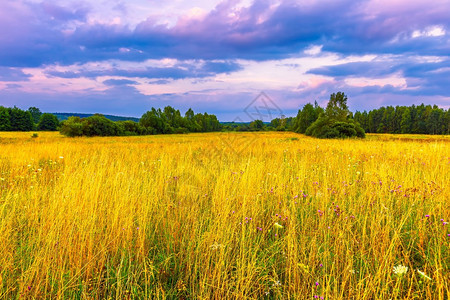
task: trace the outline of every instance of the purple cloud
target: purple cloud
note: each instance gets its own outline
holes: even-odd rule
[[[150,106],[172,104],[176,107],[197,106],[209,112],[230,116],[237,113],[242,104],[256,96],[263,85],[252,81],[250,74],[268,73],[273,82],[280,82],[279,87],[267,86],[266,91],[277,97],[288,114],[303,104],[318,99],[327,100],[330,93],[343,89],[356,109],[393,102],[402,103],[426,100],[444,106],[449,106],[450,50],[450,7],[447,0],[426,1],[374,1],[366,0],[282,1],[277,5],[268,0],[255,1],[250,6],[237,9],[238,0],[224,0],[212,10],[196,16],[180,15],[175,23],[166,22],[162,15],[151,15],[130,25],[125,19],[134,15],[128,1],[111,8],[110,16],[94,15],[93,6],[85,1],[72,0],[56,5],[54,1],[45,0],[39,3],[21,0],[0,1],[0,93],[2,105],[29,104],[52,112],[51,105],[81,112],[101,111],[105,113],[126,112],[135,116]],[[311,57],[327,59],[327,55],[334,55],[346,63],[335,65],[336,61],[322,67],[309,67],[294,63],[300,77],[306,74],[321,83],[298,87],[285,85],[276,70],[245,69],[256,61],[262,64],[270,61]],[[144,81],[135,78],[142,78],[155,85],[169,85],[181,79],[192,84],[189,89],[181,85],[167,91],[159,90],[159,94],[144,95],[154,88],[141,89]],[[55,85],[75,84],[90,82],[103,86],[78,93],[64,91],[64,97]],[[228,87],[206,89],[200,85],[209,79],[219,81],[240,71],[248,71],[239,73],[237,79],[227,81]],[[34,87],[45,83],[47,79],[55,88],[55,93],[28,92]],[[405,81],[404,85],[375,81],[396,76]],[[373,61],[344,60],[350,56],[359,57],[367,54],[374,57]],[[149,60],[160,60],[170,58],[177,63],[148,65]],[[365,84],[353,85],[347,81],[361,78],[374,79]],[[311,46],[318,46],[321,50],[314,54],[307,53]],[[39,81],[33,86],[25,88],[25,82]],[[97,77],[115,77],[107,80]],[[60,104],[61,98],[67,99]]]
[[[30,75],[25,73],[21,70],[16,68],[0,67],[0,81],[27,81],[32,76]]]
[[[256,1],[249,7],[236,12],[233,8],[237,1],[224,1],[202,18],[181,18],[175,26],[160,25],[157,19],[150,18],[140,23],[134,28],[124,25],[105,24],[84,22],[89,10],[82,7],[68,8],[45,2],[39,5],[7,1],[0,4],[1,16],[0,26],[7,29],[0,36],[0,61],[7,66],[26,65],[30,66],[53,63],[68,64],[95,60],[118,59],[137,61],[153,58],[169,57],[183,59],[223,59],[238,58],[262,60],[288,57],[315,43],[323,44],[323,50],[346,54],[351,53],[394,53],[407,52],[420,54],[432,52],[436,55],[447,55],[449,48],[448,35],[411,38],[414,31],[433,26],[441,26],[445,31],[449,30],[450,6],[444,1],[438,1],[432,5],[417,5],[415,1],[406,3],[412,8],[400,13],[386,9],[372,13],[367,9],[368,1],[341,0],[337,1],[320,1],[307,5],[289,1],[285,1],[275,8],[270,1]],[[131,49],[136,51],[120,52],[122,48]],[[73,19],[81,22],[72,23]]]

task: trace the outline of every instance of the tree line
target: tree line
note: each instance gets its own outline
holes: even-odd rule
[[[16,107],[8,108],[0,106],[0,131],[31,131],[35,130],[48,131],[57,131],[59,127],[59,122],[57,117],[52,114],[46,113],[42,113],[39,109],[35,107],[31,107],[27,110],[23,110]]]
[[[129,120],[123,121],[113,121],[102,115],[98,114],[83,118],[72,116],[60,123],[55,115],[48,113],[42,113],[37,107],[31,107],[27,110],[22,110],[16,107],[10,108],[0,107],[0,131],[30,131],[34,130],[53,131],[59,130],[63,134],[67,136],[119,136],[184,133],[195,132],[232,131],[291,131],[321,138],[364,137],[366,133],[450,134],[450,109],[445,110],[435,105],[389,106],[367,111],[351,113],[347,105],[347,96],[341,92],[330,94],[330,99],[325,109],[321,107],[316,103],[304,105],[298,112],[297,117],[279,118],[274,119],[269,123],[265,123],[261,120],[255,120],[249,123],[219,122],[215,115],[204,113],[195,113],[191,108],[183,115],[177,110],[170,106],[160,109],[153,108],[142,115],[138,122]]]
[[[366,133],[382,133],[405,134],[434,134],[445,135],[450,134],[450,109],[445,110],[435,105],[434,106],[421,104],[417,106],[413,105],[409,106],[389,106],[363,112],[349,113],[348,118],[359,124]],[[308,129],[320,116],[325,114],[325,110],[316,104],[308,103],[299,111],[292,128],[292,131],[306,134]]]
[[[80,136],[127,136],[138,135],[167,134],[197,132],[210,132],[222,130],[222,126],[215,115],[196,113],[190,108],[183,117],[179,111],[170,106],[166,106],[163,110],[159,109],[153,108],[142,115],[138,123],[130,120],[124,121],[113,121],[99,114],[84,118],[76,117],[70,117],[61,123],[60,132],[65,135],[71,137]]]
[[[450,109],[445,110],[435,105],[434,106],[421,104],[417,106],[391,106],[383,107],[366,112],[361,112],[357,111],[354,115],[355,121],[359,122],[366,132],[373,133],[386,133],[437,134],[450,134]]]

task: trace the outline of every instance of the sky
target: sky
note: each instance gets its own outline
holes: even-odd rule
[[[294,115],[305,103],[317,101],[324,108],[331,93],[341,91],[347,95],[350,110],[368,110],[389,105],[435,104],[446,109],[450,107],[450,0],[241,0],[22,0],[0,0],[0,106],[25,108],[35,106],[46,112],[98,113],[139,117],[152,107],[161,108],[170,105],[184,113],[188,108],[217,115],[220,121],[251,120],[259,109],[268,108],[272,113],[261,114],[259,119]]]

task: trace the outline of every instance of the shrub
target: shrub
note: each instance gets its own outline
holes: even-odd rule
[[[58,129],[59,123],[59,122],[56,116],[52,114],[46,113],[45,113],[41,115],[38,125],[37,124],[37,129],[41,131],[55,131]]]
[[[71,116],[73,117],[70,117],[66,120],[61,123],[60,133],[67,136],[71,137],[82,136],[83,134],[83,125],[81,119],[78,117]]]

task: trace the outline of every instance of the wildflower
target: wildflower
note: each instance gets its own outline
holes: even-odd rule
[[[278,223],[275,223],[273,226],[277,229],[281,229],[284,227]]]
[[[417,271],[421,277],[425,278],[426,279],[431,281],[432,279],[423,272],[417,269]]]
[[[315,282],[316,287],[319,286],[319,282]]]
[[[399,266],[395,266],[393,269],[394,274],[400,277],[407,273],[408,269],[408,267],[401,265],[397,265]]]
[[[280,286],[281,284],[282,283],[278,280],[274,282],[272,286]]]
[[[427,218],[429,218],[431,216],[427,214],[427,215],[424,216]]]

